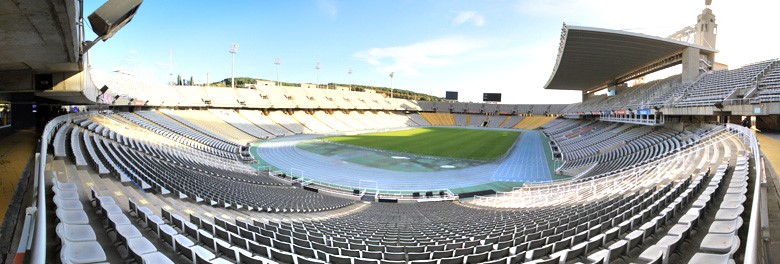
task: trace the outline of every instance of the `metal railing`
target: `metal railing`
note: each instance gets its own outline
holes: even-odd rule
[[[769,240],[769,227],[767,203],[767,181],[765,172],[765,168],[757,139],[754,133],[751,129],[742,126],[731,124],[727,124],[728,131],[741,138],[750,148],[754,161],[754,165],[755,176],[753,184],[753,188],[752,203],[749,215],[747,239],[746,243],[744,263],[770,263],[765,242]]]
[[[32,246],[31,251],[31,263],[44,263],[46,259],[47,222],[46,193],[45,171],[48,145],[52,138],[55,130],[66,123],[71,117],[71,115],[62,115],[51,120],[45,127],[42,133],[39,152],[37,166],[35,173],[33,199],[32,205],[28,207],[27,212],[35,211],[34,227],[30,229],[28,234],[23,234],[33,241],[20,241],[19,244],[26,243]]]

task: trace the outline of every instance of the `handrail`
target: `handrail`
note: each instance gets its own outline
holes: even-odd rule
[[[753,199],[748,222],[749,226],[746,243],[744,263],[768,263],[769,259],[764,241],[768,240],[769,234],[768,220],[768,212],[766,209],[766,177],[758,141],[753,131],[745,127],[733,124],[727,124],[727,129],[747,142],[750,146],[754,161],[754,168],[755,174],[753,190]]]
[[[46,259],[46,243],[47,233],[46,226],[47,222],[46,191],[45,172],[48,144],[52,137],[52,133],[69,119],[71,115],[62,115],[51,120],[45,127],[41,137],[40,148],[40,160],[38,163],[38,169],[35,176],[37,183],[37,195],[37,199],[34,200],[31,208],[37,207],[35,224],[34,228],[29,231],[33,233],[29,237],[33,239],[31,253],[32,251],[31,263],[44,263]]]

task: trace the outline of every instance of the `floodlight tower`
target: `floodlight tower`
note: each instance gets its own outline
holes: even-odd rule
[[[350,84],[349,85],[350,91],[352,91],[352,74],[353,72],[351,66],[348,71],[349,79]]]
[[[320,62],[319,61],[315,64],[316,74],[316,87],[319,88],[319,71],[321,68]]]
[[[389,75],[390,79],[391,97],[392,98],[394,98],[394,89],[393,84],[394,72],[391,72]]]
[[[172,73],[173,66],[172,59],[172,48],[170,48],[169,51],[169,74],[168,79],[170,87],[171,86],[173,86]]]
[[[234,43],[233,43],[229,52],[232,54],[231,76],[231,88],[235,88],[234,72],[235,68],[234,66],[235,64],[235,55],[238,51],[238,44]]]
[[[279,86],[279,67],[281,63],[281,58],[279,57],[277,57],[274,62],[274,63],[276,66],[276,86]]]

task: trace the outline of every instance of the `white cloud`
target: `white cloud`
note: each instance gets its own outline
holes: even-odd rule
[[[485,20],[484,16],[480,14],[475,11],[461,11],[452,21],[453,26],[454,25],[460,25],[469,22],[473,23],[476,26],[483,26],[485,22]]]
[[[329,18],[334,19],[338,16],[338,9],[334,0],[316,0],[316,6],[319,11]]]
[[[420,42],[402,46],[379,48],[373,48],[358,52],[354,56],[359,59],[373,65],[378,72],[395,72],[407,75],[417,75],[420,69],[425,67],[449,65],[455,63],[456,57],[483,47],[484,43],[475,40],[458,37],[448,37]]]

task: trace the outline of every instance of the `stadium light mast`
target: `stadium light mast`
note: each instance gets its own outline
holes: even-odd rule
[[[169,79],[168,77],[169,85],[172,86],[173,86],[172,75],[172,70],[173,66],[172,59],[172,48],[173,47],[169,48]]]
[[[352,74],[353,72],[351,66],[348,71],[349,79],[349,83],[350,81],[349,86],[351,92],[352,90],[352,82],[353,84],[352,78]]]
[[[319,81],[319,71],[321,68],[320,62],[318,61],[315,65],[316,73],[316,77],[315,78],[316,82],[316,86],[318,89],[320,84]]]
[[[280,57],[276,57],[274,63],[276,66],[276,86],[279,86],[279,67],[281,63],[281,59]]]
[[[232,54],[231,74],[231,88],[235,88],[234,72],[235,68],[235,55],[238,51],[238,44],[234,43],[233,43],[229,52]]]
[[[389,75],[390,79],[390,83],[391,93],[390,92],[391,98],[394,98],[394,89],[393,84],[394,72],[391,72]]]

